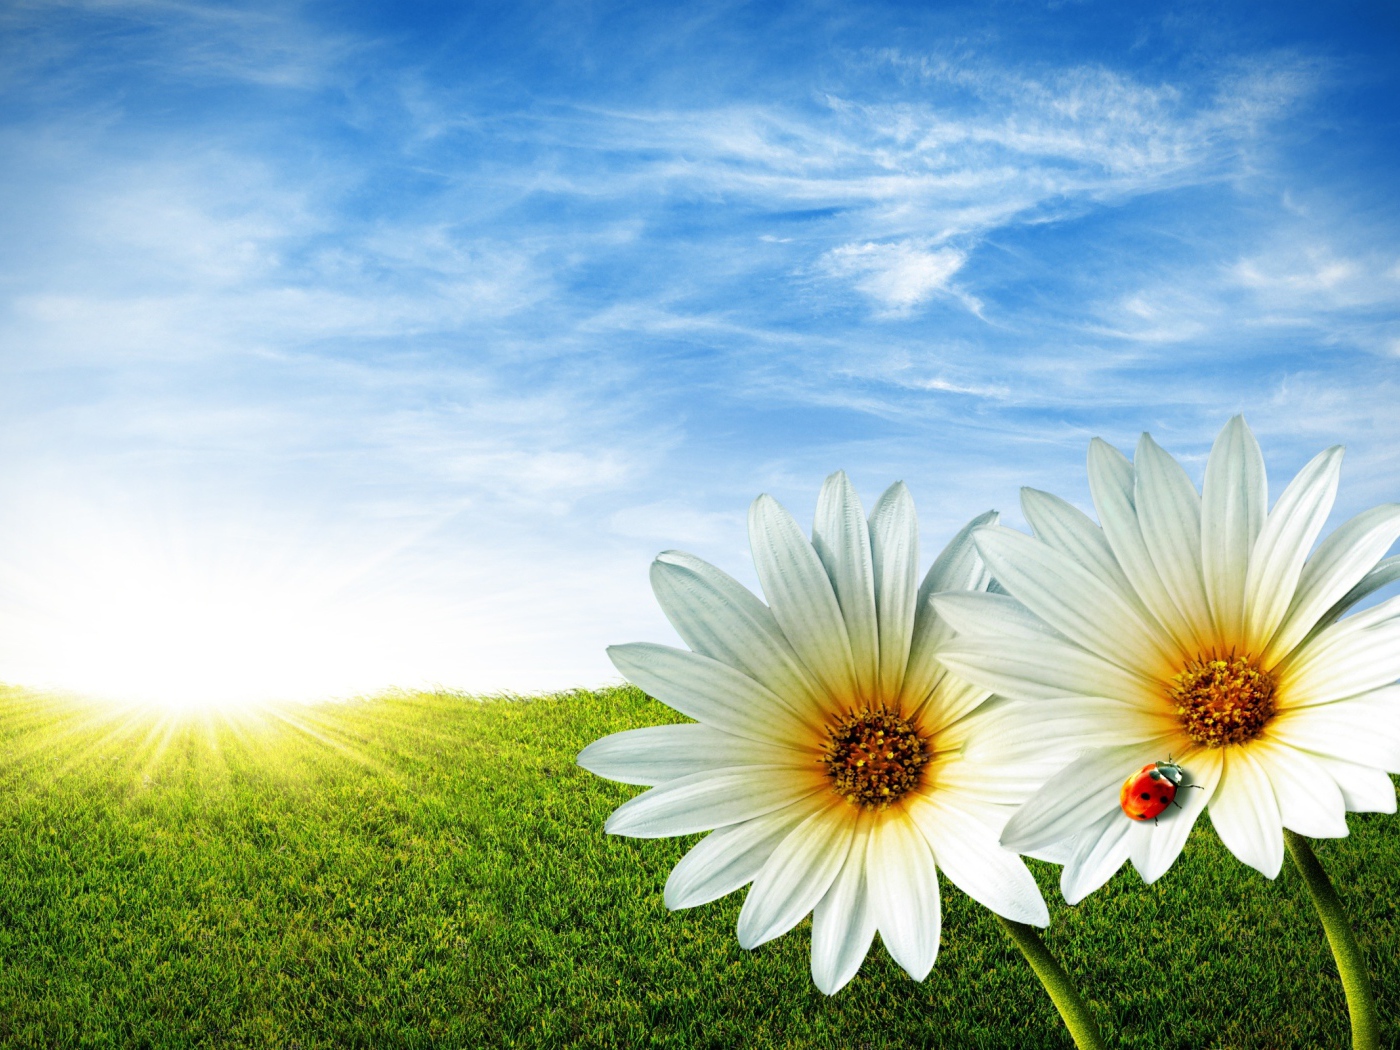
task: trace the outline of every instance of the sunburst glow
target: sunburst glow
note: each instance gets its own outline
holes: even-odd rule
[[[340,696],[420,682],[403,680],[415,660],[433,665],[422,646],[435,638],[433,608],[419,599],[415,607],[376,582],[373,555],[340,550],[332,537],[169,518],[162,520],[81,512],[49,517],[46,535],[29,537],[22,558],[0,560],[0,679],[125,701],[146,701],[177,708],[234,707],[273,700]]]

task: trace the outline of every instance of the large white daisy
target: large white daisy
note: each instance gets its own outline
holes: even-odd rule
[[[1061,851],[1063,895],[1073,904],[1100,886],[1129,858],[1148,883],[1170,868],[1205,806],[1222,841],[1238,858],[1272,878],[1281,870],[1284,827],[1311,838],[1346,836],[1345,811],[1396,811],[1395,793],[1387,772],[1400,769],[1400,598],[1343,618],[1354,604],[1400,576],[1400,557],[1381,560],[1400,532],[1400,504],[1378,506],[1341,525],[1308,557],[1336,496],[1342,449],[1328,448],[1303,468],[1268,512],[1265,470],[1259,446],[1241,416],[1219,433],[1206,468],[1202,494],[1179,464],[1144,434],[1132,462],[1100,439],[1090,444],[1089,482],[1101,527],[1061,499],[1024,489],[1022,506],[1035,538],[1001,526],[978,531],[976,544],[1005,593],[939,597],[938,608],[959,633],[939,658],[959,675],[1022,702],[1002,708],[998,757],[1079,753],[1008,822],[1002,841],[1013,849]],[[1187,772],[1174,804],[1155,820],[1133,820],[1119,803],[1124,781],[1146,764],[1170,759]]]
[[[899,482],[882,495],[868,521],[845,474],[836,473],[822,487],[811,543],[776,500],[760,495],[748,516],[753,558],[768,606],[714,566],[679,551],[661,554],[652,566],[653,589],[669,619],[692,652],[648,643],[614,646],[608,654],[630,682],[697,722],[631,730],[599,740],[580,753],[579,765],[609,779],[653,786],[612,813],[605,830],[633,837],[667,837],[713,830],[672,870],[664,901],[672,909],[701,905],[752,883],[738,920],[739,942],[748,949],[777,937],[813,913],[811,968],[816,986],[831,995],[855,976],[877,929],[892,957],[916,980],[923,980],[935,961],[941,931],[937,868],[969,896],[1010,920],[1045,926],[1049,913],[1023,860],[997,843],[1005,819],[1035,784],[1024,775],[962,754],[989,716],[977,710],[990,695],[944,672],[932,653],[951,634],[929,602],[934,591],[986,588],[988,578],[970,535],[996,515],[983,515],[958,533],[919,586],[917,521],[909,491]]]

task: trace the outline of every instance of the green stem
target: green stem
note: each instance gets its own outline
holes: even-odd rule
[[[1373,994],[1363,955],[1347,920],[1340,900],[1332,883],[1316,857],[1307,839],[1284,828],[1285,842],[1292,860],[1305,881],[1324,929],[1340,974],[1349,1009],[1354,1050],[1379,1050],[1379,1027]]]
[[[997,919],[1021,951],[1054,1003],[1079,1050],[1107,1050],[1086,1003],[1081,997],[1066,972],[1051,955],[1034,927],[996,915]]]

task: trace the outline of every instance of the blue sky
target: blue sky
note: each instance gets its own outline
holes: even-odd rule
[[[808,522],[822,477],[844,467],[867,502],[903,478],[918,502],[927,561],[962,521],[991,506],[1018,522],[1017,488],[1032,483],[1087,505],[1084,448],[1098,434],[1128,449],[1145,428],[1199,475],[1210,440],[1229,415],[1243,410],[1263,442],[1275,491],[1321,446],[1349,445],[1336,519],[1400,495],[1400,90],[1400,19],[1392,5],[1069,4],[226,4],[47,1],[6,5],[0,25],[0,680],[123,693],[342,693],[395,684],[524,691],[610,681],[607,643],[674,639],[645,582],[650,557],[663,548],[688,548],[752,583],[743,520],[751,498],[768,490]]]

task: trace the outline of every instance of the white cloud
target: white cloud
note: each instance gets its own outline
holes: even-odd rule
[[[964,253],[952,248],[924,249],[907,242],[850,244],[834,248],[823,257],[823,268],[834,277],[853,279],[855,288],[875,302],[884,316],[905,317],[936,293],[949,291],[950,281],[967,260]]]

